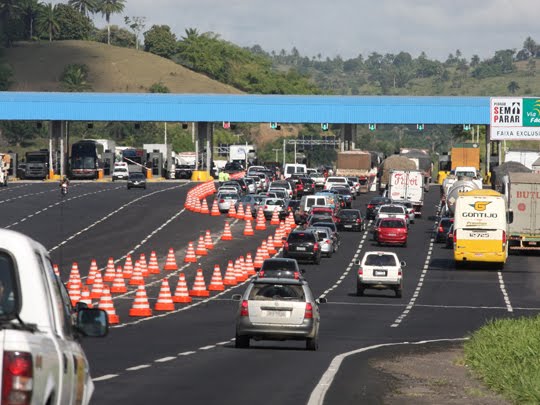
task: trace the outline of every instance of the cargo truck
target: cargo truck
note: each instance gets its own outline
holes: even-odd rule
[[[26,166],[24,176],[27,179],[39,179],[44,180],[48,175],[48,164],[49,154],[47,149],[41,149],[43,150],[36,151],[26,152],[25,157]]]
[[[509,150],[505,152],[504,162],[517,162],[532,170],[532,166],[535,161],[540,158],[540,151],[528,150]]]
[[[422,172],[424,178],[423,182],[425,191],[429,191],[429,185],[432,179],[432,173],[433,165],[430,154],[429,150],[425,149],[400,148],[400,155],[408,158],[413,161],[416,165],[416,169]]]
[[[457,144],[452,147],[449,155],[444,155],[439,156],[439,166],[438,181],[441,185],[443,181],[456,167],[474,167],[479,173],[480,169],[480,148],[478,143],[460,143],[462,144]]]
[[[382,193],[387,190],[387,187],[391,170],[416,170],[416,163],[404,156],[396,155],[391,155],[385,159],[381,164],[378,170],[379,184],[379,191]]]
[[[336,176],[351,177],[357,177],[360,185],[359,192],[363,193],[367,193],[371,187],[371,185],[376,177],[376,169],[372,169],[372,155],[369,151],[355,150],[350,151],[338,152],[337,156],[336,171]]]
[[[389,179],[387,196],[393,200],[407,201],[412,203],[415,211],[415,216],[421,216],[424,198],[424,173],[419,170],[391,170]]]
[[[533,173],[509,173],[505,178],[503,192],[507,199],[509,210],[513,212],[514,218],[513,222],[509,226],[509,247],[510,251],[517,251],[540,250],[540,175]]]

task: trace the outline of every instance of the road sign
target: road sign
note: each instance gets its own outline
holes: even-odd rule
[[[528,98],[505,97],[501,98],[491,98],[490,103],[490,140],[540,140],[540,98]]]

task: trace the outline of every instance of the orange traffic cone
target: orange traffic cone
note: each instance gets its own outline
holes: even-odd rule
[[[270,257],[270,255],[268,251],[267,244],[265,240],[263,240],[261,244],[261,254],[263,259],[269,259]]]
[[[189,242],[188,247],[184,261],[186,263],[193,263],[197,262],[197,258],[195,252],[194,245],[193,247],[193,242]]]
[[[223,282],[221,273],[220,268],[218,264],[217,263],[214,267],[214,271],[208,289],[210,291],[224,291],[225,288]]]
[[[205,246],[204,238],[201,234],[198,241],[198,243],[197,248],[195,254],[198,256],[206,256],[208,253]]]
[[[289,212],[289,214],[287,218],[289,221],[289,225],[291,229],[295,229],[296,227],[296,225],[293,214],[292,212]]]
[[[231,218],[237,218],[236,209],[235,211],[235,206],[232,204],[231,203],[227,216]]]
[[[77,302],[79,302],[81,298],[81,284],[80,284],[73,283],[69,285],[68,290],[68,294],[70,298],[72,306],[75,306]]]
[[[280,223],[279,216],[277,208],[275,208],[273,212],[272,217],[270,223],[272,225],[279,225]]]
[[[173,248],[171,247],[169,250],[164,268],[164,270],[170,271],[174,271],[178,269]]]
[[[264,260],[262,256],[260,246],[257,250],[254,261],[254,266],[255,270],[259,270],[262,266]]]
[[[275,231],[274,236],[273,242],[274,244],[274,248],[281,248],[283,245],[283,239],[282,241],[283,236],[280,228],[278,226]]]
[[[243,218],[245,220],[252,220],[253,218],[251,207],[250,205],[247,205],[247,207],[245,211],[245,214]]]
[[[269,255],[272,256],[276,254],[277,252],[274,245],[273,239],[271,235],[269,235],[267,239],[267,244],[266,244]]]
[[[126,287],[123,275],[122,266],[117,266],[116,276],[111,287],[110,292],[113,293],[123,293],[127,292],[127,287]]]
[[[211,212],[210,215],[213,216],[219,216],[221,215],[219,209],[217,199],[214,199],[212,206]]]
[[[157,301],[155,305],[154,310],[159,311],[171,311],[175,309],[174,304],[172,297],[170,287],[167,278],[163,278],[160,290]]]
[[[174,303],[191,303],[192,299],[189,295],[188,289],[184,274],[180,272],[178,282],[175,292],[175,293],[172,299]]]
[[[210,214],[210,212],[205,198],[203,198],[202,201],[201,205],[201,209],[200,213],[203,214]]]
[[[229,223],[227,222],[225,222],[224,232],[223,233],[221,237],[221,240],[231,240],[233,239],[232,234]]]
[[[124,279],[129,279],[132,277],[133,269],[133,264],[132,260],[131,255],[128,254],[126,258],[123,270],[123,275]]]
[[[242,260],[239,258],[235,260],[235,275],[237,282],[242,282],[248,279],[247,274],[244,274]]]
[[[155,251],[151,251],[150,259],[148,265],[148,272],[151,274],[160,274],[160,271],[156,253]]]
[[[196,197],[194,201],[194,205],[193,212],[200,213],[201,211],[201,203],[198,197]]]
[[[140,254],[139,263],[141,271],[143,277],[148,277],[149,273],[148,267],[145,255],[146,254],[142,253]]]
[[[246,222],[245,220],[245,227],[243,233],[244,236],[253,236],[254,234],[254,232],[251,224],[251,220],[247,220]]]
[[[145,283],[141,268],[140,269],[140,264],[138,260],[135,261],[135,266],[131,277],[129,283],[129,285],[144,285]]]
[[[249,277],[250,276],[257,274],[254,268],[253,260],[250,252],[249,251],[246,255],[246,257],[244,265],[246,271]]]
[[[134,299],[133,304],[128,314],[133,317],[144,317],[152,315],[152,311],[149,305],[148,299],[144,285],[139,285]]]
[[[236,275],[234,266],[232,260],[229,260],[228,263],[225,275],[223,282],[224,285],[229,286],[233,286],[237,285]]]
[[[70,286],[70,285],[74,284],[75,286],[79,286],[79,290],[80,288],[81,283],[82,284],[77,262],[73,262],[72,267],[68,281],[67,286],[68,290]]]
[[[244,208],[242,203],[239,203],[236,215],[236,218],[241,219],[245,219],[245,215]]]
[[[103,281],[107,282],[111,282],[114,281],[115,277],[115,269],[114,260],[111,256],[108,260],[108,261],[104,276],[103,277]]]
[[[90,295],[90,291],[87,286],[83,286],[81,294],[81,298],[80,298],[79,302],[85,303],[88,307],[89,308],[93,308],[92,299],[91,301]]]
[[[259,213],[257,216],[255,229],[258,230],[266,230],[266,221],[264,215],[259,215],[263,213],[260,210]]]
[[[204,239],[205,248],[208,250],[212,250],[214,247],[213,241],[209,230],[206,230],[205,236]]]
[[[96,272],[99,271],[97,264],[95,259],[92,259],[91,262],[89,271],[88,276],[86,282],[87,285],[92,285],[94,281],[94,277]]]
[[[119,324],[119,318],[116,313],[111,295],[110,291],[108,286],[104,286],[103,293],[98,304],[98,308],[106,311],[108,315],[109,324]]]
[[[56,276],[59,277],[60,277],[60,275],[59,266],[57,264],[53,264],[53,270]]]
[[[104,285],[102,277],[100,272],[99,271],[95,274],[93,286],[91,292],[91,298],[94,299],[100,299],[103,292]]]
[[[193,297],[207,297],[209,296],[209,292],[206,288],[206,286],[202,269],[198,268],[196,276],[193,286],[193,290],[189,290],[189,295]]]

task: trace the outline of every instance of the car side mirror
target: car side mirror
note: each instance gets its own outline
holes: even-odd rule
[[[82,308],[77,312],[76,327],[84,336],[93,337],[103,337],[107,335],[109,325],[107,312],[101,309],[93,308]]]
[[[306,270],[304,269],[300,269],[300,273],[303,274],[305,274]]]
[[[242,295],[240,294],[233,294],[231,298],[232,300],[236,301],[240,301],[242,299]]]
[[[361,260],[356,260],[355,263],[355,265],[359,265],[358,266],[361,264]]]
[[[319,304],[323,304],[327,303],[327,298],[323,297],[316,299],[316,303]]]
[[[401,263],[400,261],[401,267],[406,267],[406,262],[405,261],[401,261]]]
[[[513,211],[511,210],[510,209],[507,213],[507,223],[509,224],[513,223],[514,215]]]

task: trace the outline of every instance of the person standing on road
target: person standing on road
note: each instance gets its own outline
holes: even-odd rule
[[[224,181],[228,181],[230,180],[230,176],[228,172],[224,172]]]
[[[218,175],[219,186],[221,187],[223,183],[225,180],[225,172],[222,170],[221,170]]]

